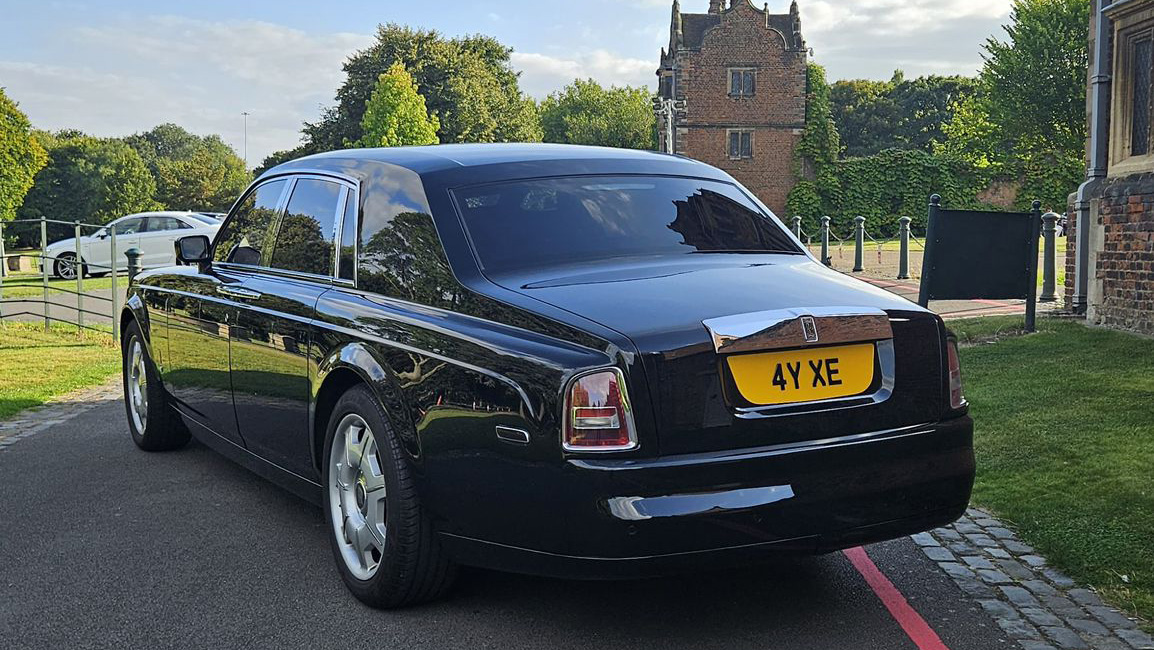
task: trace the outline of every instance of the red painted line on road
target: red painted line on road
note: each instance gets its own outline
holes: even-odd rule
[[[920,650],[949,650],[936,633],[912,607],[902,594],[878,568],[861,547],[856,547],[843,552],[881,601],[906,634]]]

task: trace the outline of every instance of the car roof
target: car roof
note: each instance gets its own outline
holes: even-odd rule
[[[452,175],[472,169],[488,167],[524,168],[528,166],[539,168],[583,166],[612,167],[623,165],[638,169],[650,168],[655,171],[675,167],[684,172],[690,169],[707,177],[725,173],[709,166],[685,157],[651,151],[590,146],[544,143],[473,143],[407,147],[348,149],[315,154],[281,164],[265,172],[262,177],[286,173],[316,170],[348,173],[364,169],[366,163],[378,163],[407,169],[422,176],[445,173]]]

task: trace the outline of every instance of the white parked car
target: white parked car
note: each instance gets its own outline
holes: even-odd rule
[[[112,262],[111,239],[110,230],[114,230],[116,237],[116,269],[127,269],[127,258],[123,253],[134,246],[141,251],[140,266],[144,268],[170,266],[176,263],[174,243],[180,237],[203,234],[213,239],[223,222],[215,213],[175,212],[170,211],[133,214],[118,218],[93,234],[80,238],[81,256],[85,274],[95,276],[107,274],[111,270]],[[74,238],[54,242],[46,248],[44,257],[49,261],[51,274],[62,279],[76,279],[76,244]]]

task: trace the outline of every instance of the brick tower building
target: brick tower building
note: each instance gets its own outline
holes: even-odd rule
[[[748,0],[710,0],[708,14],[681,13],[679,0],[673,0],[669,49],[662,49],[657,93],[663,98],[685,101],[685,110],[675,117],[673,151],[724,169],[749,188],[772,209],[782,216],[788,194],[795,182],[794,152],[805,127],[807,48],[801,34],[797,2],[793,2],[788,14],[771,14],[767,5],[759,10]],[[659,142],[664,150],[666,137],[662,128]]]

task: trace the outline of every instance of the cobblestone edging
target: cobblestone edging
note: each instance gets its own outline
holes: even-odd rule
[[[105,403],[122,398],[121,378],[117,376],[99,385],[74,391],[40,406],[21,411],[11,419],[0,421],[0,453],[25,438],[33,436]]]
[[[981,509],[971,508],[953,525],[912,536],[924,553],[985,609],[1009,637],[1018,641],[1024,650],[1154,650],[1154,638],[1141,631],[1133,620],[1106,605],[1091,591],[1077,587],[1073,580],[1051,567],[1029,546],[1021,542],[1009,528]]]

